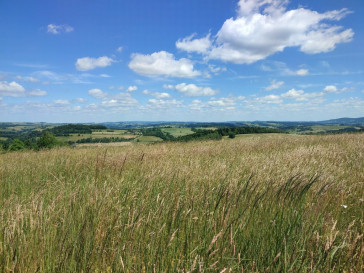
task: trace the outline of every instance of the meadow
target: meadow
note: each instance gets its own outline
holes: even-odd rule
[[[152,144],[136,144],[118,147],[62,147],[49,150],[13,152],[0,154],[0,272],[364,272],[363,220],[364,216],[364,134],[310,135],[265,134],[223,139],[219,141],[164,142]]]

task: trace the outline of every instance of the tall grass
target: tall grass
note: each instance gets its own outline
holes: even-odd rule
[[[63,148],[38,152],[19,152],[0,155],[0,272],[345,272],[362,272],[364,268],[363,256],[364,134],[352,135],[318,136],[260,135],[219,141],[184,143],[169,143],[101,148]]]

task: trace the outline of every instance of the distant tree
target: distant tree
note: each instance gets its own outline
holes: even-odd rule
[[[59,145],[57,144],[59,144],[57,140],[53,134],[50,132],[47,131],[43,132],[42,136],[38,139],[37,143],[37,147],[40,149],[47,148],[52,148]]]
[[[231,132],[232,133],[229,133],[228,137],[232,139],[235,138],[235,133]]]
[[[20,151],[25,149],[25,145],[24,144],[21,140],[17,139],[13,140],[13,141],[9,148],[10,151]]]

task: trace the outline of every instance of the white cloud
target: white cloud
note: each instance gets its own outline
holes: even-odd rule
[[[291,99],[298,101],[307,101],[308,99],[308,94],[307,94],[302,90],[298,90],[292,89],[282,94],[281,95],[282,98]]]
[[[211,98],[208,102],[204,102],[200,100],[193,100],[189,107],[192,110],[196,110],[201,111],[205,110],[206,111],[214,110],[223,111],[230,110],[234,110],[236,105],[238,101],[242,101],[246,98],[242,96],[235,97],[231,96],[229,97],[215,98]]]
[[[326,86],[324,89],[325,92],[328,93],[339,93],[339,91],[337,87],[333,85],[328,85],[330,86]]]
[[[139,88],[136,86],[130,86],[127,88],[127,92],[133,92],[137,90]]]
[[[42,81],[42,84],[62,84],[66,82],[70,82],[78,84],[88,84],[93,83],[88,79],[96,76],[89,74],[85,73],[79,74],[60,74],[47,70],[42,70],[40,71],[36,71],[31,73]]]
[[[266,87],[265,89],[266,91],[270,91],[276,89],[278,89],[285,84],[283,83],[285,82],[281,81],[272,80],[270,86]]]
[[[28,95],[33,97],[46,96],[47,94],[47,92],[39,89],[34,89],[36,90],[32,90],[28,92]]]
[[[150,108],[155,109],[161,109],[172,108],[181,107],[183,103],[183,101],[175,100],[176,99],[171,100],[155,99],[150,99],[148,102]]]
[[[50,24],[47,27],[47,32],[53,34],[58,34],[62,32],[64,32],[68,33],[73,31],[74,29],[74,28],[68,25],[62,24],[64,25],[60,25]]]
[[[309,32],[306,37],[307,40],[301,44],[301,51],[310,54],[315,54],[328,52],[333,51],[338,43],[349,42],[351,41],[354,35],[353,31],[350,29],[341,32],[342,27],[331,27],[329,28],[324,28]]]
[[[128,109],[132,107],[135,107],[138,103],[138,101],[133,98],[130,94],[131,93],[121,93],[108,98],[104,99],[101,104],[102,107],[111,108],[124,109]]]
[[[1,81],[0,84],[0,95],[5,96],[17,97],[24,96],[25,94],[25,88],[16,82],[14,81],[9,83],[6,81]]]
[[[236,102],[235,98],[231,98],[227,97],[227,98],[214,99],[207,102],[208,107],[209,106],[216,107],[231,107],[235,106]]]
[[[88,94],[93,97],[99,99],[105,98],[108,94],[105,92],[104,92],[100,89],[92,89],[88,91]]]
[[[257,102],[265,104],[281,104],[283,102],[280,96],[278,95],[266,95],[268,96],[261,97],[256,99]]]
[[[122,110],[128,109],[138,104],[138,101],[133,98],[130,93],[109,94],[105,92],[104,92],[100,89],[92,89],[88,91],[89,95],[102,100],[100,104],[91,104],[88,106],[89,110],[91,108],[94,110],[99,109],[99,107],[102,107],[102,109],[107,108],[111,108],[115,109]]]
[[[338,21],[350,13],[347,9],[337,10],[321,13],[303,8],[287,10],[286,5],[289,2],[285,0],[240,0],[238,14],[237,18],[231,18],[226,20],[216,36],[216,41],[207,56],[210,59],[217,59],[238,64],[250,64],[266,58],[275,53],[283,51],[287,47],[299,47],[302,52],[309,54],[314,54],[328,52],[334,50],[337,44],[342,43],[350,42],[354,36],[354,32],[350,29],[343,30],[342,27],[329,25],[328,21]]]
[[[163,87],[165,89],[169,89],[173,90],[174,89],[174,85],[170,85],[164,84]]]
[[[124,88],[124,86],[109,86],[109,89],[112,90],[116,89],[119,90],[123,90]]]
[[[306,69],[300,69],[296,71],[296,75],[301,76],[307,76],[309,73],[310,72]]]
[[[86,99],[84,98],[77,98],[73,100],[76,102],[81,103],[82,103],[86,102]]]
[[[169,93],[164,92],[160,93],[162,92],[150,92],[149,90],[145,90],[144,89],[143,94],[148,95],[155,97],[159,99],[164,99],[169,98],[171,97]]]
[[[106,56],[102,56],[104,57],[94,58],[86,57],[77,59],[76,63],[75,64],[77,70],[81,71],[85,71],[92,70],[99,67],[106,67],[111,65],[114,60]]]
[[[339,93],[344,92],[348,89],[344,88],[340,90],[335,86],[331,85],[330,86],[326,86],[323,90],[324,91],[318,92],[306,93],[302,90],[298,90],[292,89],[285,93],[281,94],[281,97],[287,99],[292,99],[298,101],[308,101],[314,99],[322,99],[326,94],[335,93]]]
[[[211,46],[210,34],[203,38],[197,39],[193,39],[195,35],[196,34],[193,34],[189,36],[181,40],[181,39],[176,42],[176,46],[177,48],[188,52],[207,53],[208,50]]]
[[[4,96],[17,97],[31,97],[46,96],[48,92],[38,89],[32,90],[30,91],[26,91],[24,87],[14,81],[9,83],[5,81],[1,82],[0,83],[0,95]]]
[[[117,52],[120,52],[118,53],[122,52],[123,48],[124,47],[120,46],[117,48]]]
[[[168,88],[166,89],[173,89],[187,96],[192,96],[190,97],[197,96],[212,96],[217,94],[219,90],[215,90],[209,87],[203,87],[192,84],[180,83],[182,84],[180,84],[173,86],[170,85],[166,86],[167,85],[163,86]]]
[[[217,75],[221,72],[223,72],[227,71],[226,67],[219,67],[215,65],[211,65],[211,64],[208,66],[210,71],[216,75]]]
[[[110,78],[111,76],[107,74],[100,74],[100,77],[105,78]]]
[[[20,81],[23,81],[35,83],[39,81],[37,78],[29,76],[29,77],[16,76],[16,79]]]
[[[57,99],[59,100],[55,100],[54,103],[53,101],[54,105],[59,106],[63,106],[68,105],[71,103],[67,100]]]
[[[136,54],[131,55],[131,61],[129,64],[129,68],[135,72],[142,75],[147,76],[164,76],[169,77],[190,78],[198,76],[201,74],[199,71],[194,70],[194,65],[189,59],[183,58],[176,60],[173,54],[169,53],[165,51],[159,51],[161,52],[156,52],[150,55]]]

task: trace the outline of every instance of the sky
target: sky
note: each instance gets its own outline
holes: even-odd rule
[[[211,122],[268,120],[285,121],[314,121],[345,117],[364,117],[364,3],[360,0],[185,0],[181,1],[167,0],[0,0],[0,122],[63,122],[162,121],[207,121]]]

